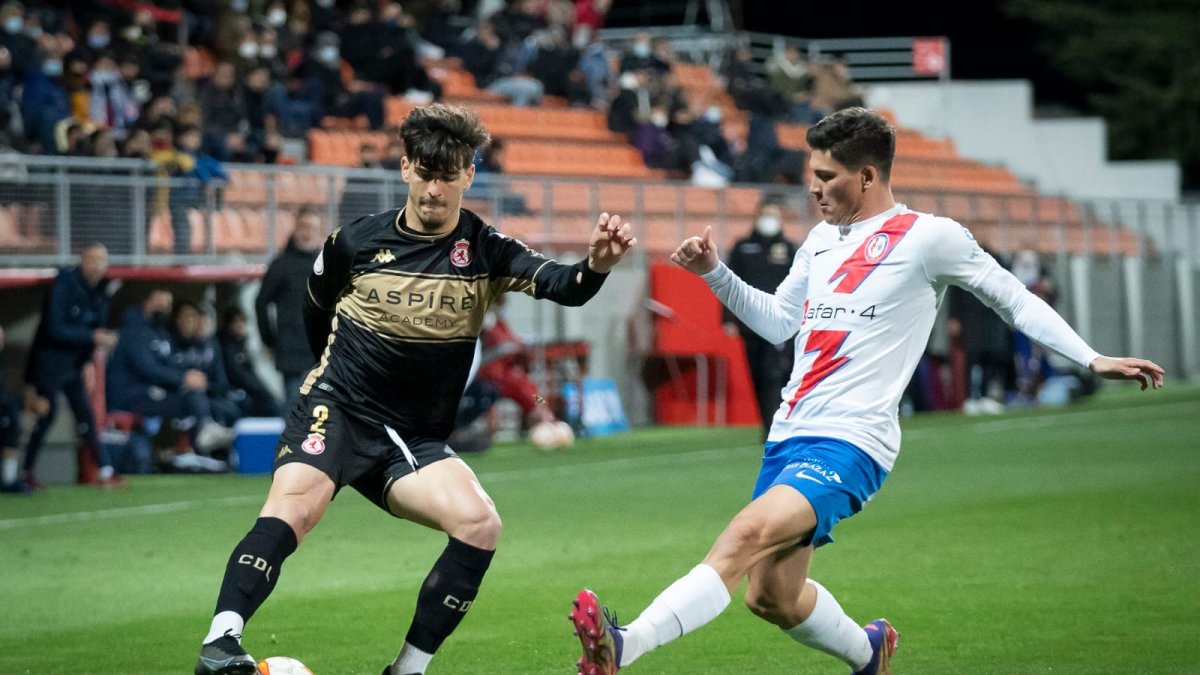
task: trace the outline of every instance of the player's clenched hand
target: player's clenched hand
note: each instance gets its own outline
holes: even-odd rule
[[[1106,379],[1122,380],[1135,380],[1139,382],[1143,391],[1151,385],[1156,389],[1163,386],[1164,376],[1164,369],[1151,361],[1137,358],[1125,357],[1118,358],[1099,356],[1090,363],[1090,369],[1095,373]]]
[[[671,255],[671,260],[685,269],[698,275],[702,275],[716,268],[719,261],[715,242],[712,235],[712,226],[707,226],[704,231],[703,235],[690,237],[684,240]]]
[[[623,256],[637,242],[628,223],[623,223],[619,215],[610,215],[606,211],[599,216],[598,223],[591,236],[589,247],[588,267],[592,270],[601,273],[607,273]]]

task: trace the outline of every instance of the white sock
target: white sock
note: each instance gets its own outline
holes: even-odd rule
[[[17,481],[19,464],[17,458],[13,457],[11,458],[4,458],[0,463],[0,484],[7,485],[13,484]]]
[[[727,607],[730,601],[729,592],[719,574],[710,566],[701,563],[668,587],[623,631],[623,649],[620,667],[625,667],[644,654],[713,620]]]
[[[245,623],[243,617],[232,611],[223,611],[214,616],[211,624],[209,633],[204,639],[202,644],[207,644],[223,636],[227,633],[230,633],[240,641]]]
[[[424,673],[434,655],[423,651],[415,647],[406,641],[390,669],[391,675],[407,675],[415,673]]]
[[[113,476],[115,472],[113,466],[103,466],[98,468],[98,478],[101,480],[107,480]]]
[[[856,671],[866,667],[872,656],[872,649],[866,631],[845,614],[837,600],[820,584],[810,579],[806,582],[815,587],[817,596],[814,608],[810,616],[798,625],[784,632],[798,642],[841,659]]]

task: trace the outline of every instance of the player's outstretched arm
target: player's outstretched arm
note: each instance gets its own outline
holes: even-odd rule
[[[621,217],[604,212],[600,214],[596,227],[593,231],[589,244],[588,268],[599,273],[607,273],[620,261],[624,254],[636,244],[637,240],[633,235],[631,226],[627,223],[623,223]]]
[[[671,260],[688,271],[698,275],[706,274],[717,267],[719,259],[715,242],[712,235],[712,227],[707,225],[702,236],[693,236],[684,240],[671,255]]]
[[[1164,377],[1164,371],[1162,367],[1148,360],[1129,357],[1116,357],[1098,356],[1089,365],[1090,370],[1105,379],[1120,380],[1137,380],[1144,391],[1149,385],[1156,389],[1163,387]]]

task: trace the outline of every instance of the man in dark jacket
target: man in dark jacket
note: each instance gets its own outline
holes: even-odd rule
[[[124,481],[114,473],[111,461],[99,440],[88,391],[96,383],[92,359],[96,348],[111,349],[116,343],[116,335],[106,328],[108,313],[107,283],[104,278],[108,267],[107,249],[101,244],[90,244],[80,253],[80,264],[60,271],[43,303],[40,322],[31,347],[25,375],[26,383],[49,404],[38,417],[25,449],[24,464],[25,482],[35,489],[42,488],[35,475],[36,463],[47,433],[57,414],[59,392],[64,395],[73,413],[86,451],[92,453],[99,471],[98,476],[80,475],[81,480],[112,486]]]
[[[952,285],[947,290],[947,330],[965,357],[965,382],[959,382],[966,394],[962,410],[967,414],[997,414],[1005,410],[1004,400],[1008,391],[1015,389],[1013,332],[1000,316],[968,290]],[[981,241],[980,248],[1004,264],[1003,258]]]
[[[242,416],[255,417],[279,417],[281,412],[278,402],[255,370],[248,343],[248,318],[240,306],[232,305],[225,310],[222,325],[218,333],[218,339],[230,387],[230,396],[238,405]]]
[[[219,344],[211,331],[209,317],[198,304],[189,300],[183,300],[175,304],[171,331],[172,345],[171,354],[172,362],[180,369],[185,371],[193,369],[204,373],[208,385],[206,391],[212,416],[220,425],[231,426],[241,417],[240,407],[229,397],[231,388]]]
[[[316,363],[308,344],[301,310],[307,298],[307,280],[326,232],[319,210],[311,206],[301,207],[297,215],[293,233],[284,250],[269,264],[255,302],[255,312],[262,342],[273,353],[276,367],[283,379],[286,412],[298,398],[302,379]]]
[[[760,204],[753,231],[736,242],[727,262],[728,267],[753,287],[768,292],[773,292],[788,273],[798,247],[795,243],[785,237],[781,231],[782,213],[780,206],[769,201]],[[762,420],[762,436],[764,440],[781,401],[781,391],[791,371],[794,357],[793,340],[776,347],[740,322],[728,309],[723,308],[723,323],[727,333],[733,335],[740,334],[744,344],[747,361]]]
[[[131,307],[125,312],[120,331],[120,338],[107,366],[106,395],[109,409],[133,412],[144,416],[161,418],[163,424],[170,424],[179,431],[188,435],[192,448],[203,453],[231,444],[234,439],[234,431],[215,422],[207,394],[208,378],[202,371],[181,367],[172,356],[173,343],[168,324],[173,301],[173,293],[164,289],[153,289],[139,307]],[[177,468],[189,468],[177,463]]]

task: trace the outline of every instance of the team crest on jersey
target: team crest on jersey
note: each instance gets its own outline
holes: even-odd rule
[[[312,455],[321,455],[325,450],[325,435],[318,433],[310,433],[301,445],[301,449],[305,452]]]
[[[887,233],[879,232],[872,236],[864,249],[864,256],[869,263],[877,263],[888,250],[888,246],[890,239]]]
[[[373,263],[389,263],[395,261],[395,257],[391,249],[380,249],[379,251],[372,260]]]
[[[781,264],[788,261],[788,247],[786,243],[781,242],[777,242],[772,244],[769,250],[769,255],[770,261],[774,264]]]
[[[450,254],[450,260],[452,264],[460,268],[469,266],[473,258],[470,248],[470,242],[464,238],[454,242],[454,246]]]

